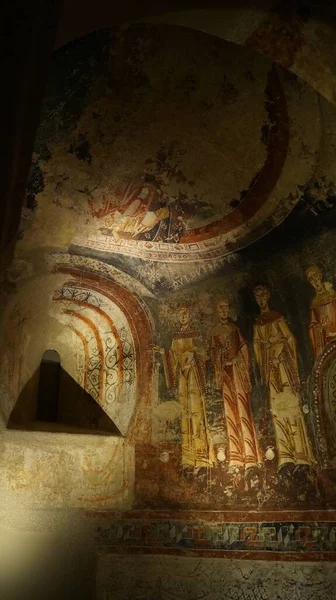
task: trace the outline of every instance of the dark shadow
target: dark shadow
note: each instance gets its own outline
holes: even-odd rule
[[[43,368],[43,362],[40,367],[27,383],[21,392],[11,414],[7,425],[8,429],[79,434],[89,434],[122,436],[115,424],[93,398],[57,363],[48,363],[46,372]],[[57,392],[56,404],[57,412],[55,409],[55,384]],[[55,376],[56,369],[58,373],[58,382]],[[49,371],[50,377],[49,381],[46,375]],[[41,405],[43,398],[44,406]]]
[[[60,387],[60,356],[58,352],[50,349],[44,352],[40,366],[39,387],[38,392],[36,416],[38,421],[57,423],[58,417],[58,406]]]

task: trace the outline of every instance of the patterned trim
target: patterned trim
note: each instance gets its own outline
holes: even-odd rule
[[[219,555],[237,551],[252,551],[256,553],[266,552],[270,554],[274,552],[286,554],[296,552],[305,553],[308,561],[311,553],[321,552],[327,555],[336,551],[336,522],[247,522],[243,523],[235,522],[207,523],[200,521],[187,522],[166,520],[152,521],[117,521],[98,528],[97,537],[98,546],[102,549],[113,545],[117,550],[131,549],[142,551],[153,549],[157,552],[174,554],[178,554],[181,549],[192,552],[217,551]]]
[[[265,325],[273,323],[275,321],[279,320],[284,317],[277,311],[269,311],[268,313],[262,314],[256,318],[255,323],[257,325]]]
[[[176,378],[176,370],[174,370],[173,365],[172,352],[170,348],[169,350],[165,350],[163,356],[163,363],[166,381],[168,389],[170,389],[176,387],[177,383]]]
[[[135,347],[136,367],[141,376],[137,378],[137,398],[141,399],[134,410],[128,432],[129,439],[137,439],[137,432],[141,429],[138,420],[142,422],[143,429],[150,435],[151,423],[148,408],[150,400],[150,385],[153,369],[152,353],[148,351],[152,344],[152,327],[147,313],[139,299],[118,283],[107,278],[100,274],[82,270],[81,268],[61,264],[56,267],[56,272],[68,274],[74,277],[74,281],[69,281],[68,285],[84,287],[94,292],[98,292],[114,303],[123,313],[129,324]],[[141,406],[141,411],[137,409]]]
[[[176,330],[173,334],[173,339],[192,339],[200,337],[198,332],[197,332],[193,330],[188,330],[184,331],[180,330]]]
[[[334,292],[327,292],[324,294],[320,296],[322,297],[316,296],[315,296],[311,304],[311,308],[317,308],[328,304],[334,301],[336,301],[336,293]]]

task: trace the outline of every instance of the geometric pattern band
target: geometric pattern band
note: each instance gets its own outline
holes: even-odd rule
[[[216,523],[169,521],[164,520],[149,522],[114,522],[99,528],[97,535],[97,545],[102,549],[106,546],[114,546],[122,548],[142,548],[169,549],[233,551],[242,550],[250,551],[303,552],[336,552],[336,522],[287,522],[269,523],[265,522],[223,523]]]

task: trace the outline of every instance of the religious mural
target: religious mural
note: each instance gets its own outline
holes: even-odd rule
[[[157,367],[162,371],[160,394],[167,398],[154,411],[154,421],[159,412],[166,416],[166,427],[157,441],[170,443],[160,450],[164,465],[171,461],[172,474],[167,466],[165,479],[156,502],[163,496],[168,503],[172,500],[171,485],[178,484],[184,490],[180,495],[174,489],[174,500],[178,497],[181,504],[223,507],[256,503],[256,507],[287,504],[296,497],[295,504],[319,503],[320,493],[317,484],[317,471],[321,462],[321,449],[313,443],[309,431],[312,419],[319,419],[318,415],[312,415],[304,397],[306,392],[300,380],[297,342],[283,315],[270,307],[271,293],[267,285],[258,285],[250,291],[260,312],[252,324],[250,339],[245,340],[240,329],[229,316],[230,302],[215,291],[215,299],[208,298],[203,310],[203,320],[192,318],[192,307],[196,310],[198,299],[196,293],[191,293],[188,306],[181,306],[175,315],[176,328],[171,332],[171,345],[167,347],[153,346],[154,353],[163,357]],[[191,494],[198,493],[197,499],[186,498],[188,488]],[[153,463],[153,484],[157,479],[157,470]],[[151,479],[146,478],[147,490]],[[255,365],[252,373],[251,358]]]
[[[178,28],[137,25],[115,35],[105,31],[77,42],[79,50],[89,57],[78,65],[70,48],[63,50],[62,61],[63,77],[51,79],[45,101],[24,203],[22,228],[36,211],[45,220],[39,209],[52,196],[53,211],[67,209],[74,234],[67,241],[71,251],[113,262],[124,259],[141,277],[141,261],[146,260],[182,266],[186,263],[220,260],[272,230],[288,215],[300,198],[300,187],[314,170],[320,125],[315,95],[303,82],[293,83],[284,71],[263,57],[251,56],[250,52],[207,35]],[[305,147],[305,162],[301,161],[300,150]],[[51,234],[58,237],[62,247],[61,231]],[[249,118],[250,110],[254,113],[254,121]],[[44,221],[46,235],[50,226]],[[182,58],[178,47],[185,48]],[[297,180],[292,176],[295,170],[299,175]],[[52,158],[57,155],[57,169]],[[239,112],[239,129],[235,124]],[[159,65],[165,64],[165,75]],[[298,102],[304,110],[297,110]]]
[[[279,312],[270,310],[269,306],[270,292],[267,287],[259,285],[254,290],[254,295],[260,310],[260,316],[255,320],[253,342],[254,350],[261,377],[267,388],[268,394],[267,410],[271,413],[278,458],[278,469],[290,464],[297,466],[302,465],[308,465],[313,461],[300,402],[300,384],[297,359],[296,341],[284,318]]]
[[[205,400],[206,389],[204,351],[198,342],[200,334],[190,328],[190,313],[188,307],[181,307],[179,311],[179,327],[174,333],[171,347],[167,352],[160,348],[154,349],[163,355],[166,384],[169,389],[176,388],[178,402],[181,404],[182,414],[181,418],[182,456],[181,463],[183,467],[193,467],[196,474],[200,467],[211,466],[214,462],[214,453],[208,427]]]
[[[322,547],[330,551],[335,547],[334,527],[313,529],[314,515],[336,507],[336,312],[335,273],[336,184],[334,177],[336,138],[327,153],[324,146],[333,118],[330,108],[304,83],[262,57],[199,33],[182,31],[180,43],[171,48],[171,29],[138,25],[117,34],[102,31],[86,49],[88,60],[78,65],[69,48],[64,51],[65,83],[57,80],[46,99],[27,189],[16,259],[7,280],[19,300],[13,314],[25,314],[21,329],[8,316],[6,336],[13,322],[18,333],[23,374],[34,370],[34,346],[58,347],[67,370],[114,422],[123,437],[116,455],[101,442],[99,450],[65,455],[66,484],[77,473],[71,499],[77,506],[127,510],[132,514],[183,513],[194,525],[158,520],[148,533],[158,546],[245,550],[253,544],[264,551]],[[7,452],[8,465],[22,464],[22,484],[18,485],[9,472],[6,481],[17,494],[26,488],[49,501],[52,496],[52,470],[44,453],[39,468],[30,468],[34,451]],[[147,533],[123,522],[110,539],[142,545]],[[265,527],[251,523],[243,527],[248,509],[265,516]],[[199,530],[194,511],[210,513],[208,529]],[[14,373],[11,349],[3,367],[8,381]],[[226,511],[226,526],[215,524],[217,512]],[[11,402],[21,385],[19,372],[11,389]],[[55,467],[58,483],[62,472]],[[22,259],[29,256],[29,268]],[[295,511],[296,525],[290,523]]]
[[[219,318],[219,324],[212,330],[210,348],[210,356],[213,373],[212,377],[216,387],[223,395],[223,408],[226,425],[228,444],[227,450],[229,471],[234,471],[238,468],[243,468],[245,472],[262,464],[262,460],[250,400],[251,385],[250,372],[249,349],[238,328],[232,323],[228,321],[229,307],[227,300],[222,299],[217,302],[217,310]]]
[[[97,210],[90,204],[93,216],[102,220],[103,226],[99,229],[106,235],[111,236],[116,243],[120,239],[142,240],[178,243],[191,216],[190,208],[188,216],[187,204],[184,208],[181,204],[175,203],[170,206],[168,197],[164,195],[156,182],[147,177],[143,177],[131,182],[126,189],[119,205],[115,205],[107,200],[101,208]]]

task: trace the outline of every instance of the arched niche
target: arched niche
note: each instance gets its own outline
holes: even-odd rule
[[[19,395],[10,416],[7,426],[8,430],[39,431],[57,433],[69,433],[109,435],[120,436],[120,432],[111,419],[84,387],[69,374],[61,365],[61,356],[57,350],[47,349],[43,353],[39,367],[24,386]]]
[[[135,296],[118,284],[95,274],[85,273],[73,268],[59,267],[60,272],[71,274],[74,278],[67,281],[53,293],[51,314],[64,325],[67,335],[71,335],[72,354],[76,354],[76,361],[74,377],[94,399],[116,425],[123,435],[135,434],[137,428],[136,423],[141,419],[143,427],[148,428],[150,420],[146,410],[149,400],[149,393],[152,374],[152,359],[149,350],[152,343],[152,336],[150,320],[144,308]]]
[[[4,336],[2,342],[4,360],[0,364],[1,382],[6,393],[6,404],[3,408],[3,422],[6,427],[22,393],[27,391],[31,400],[26,407],[24,420],[35,420],[41,359],[46,349],[54,349],[60,354],[61,368],[72,380],[72,385],[79,385],[115,425],[121,434],[133,440],[140,434],[146,437],[150,427],[149,404],[153,365],[150,350],[152,343],[152,323],[149,313],[137,294],[118,283],[95,273],[60,265],[52,275],[33,280],[22,286],[20,293],[7,308],[3,318]],[[35,298],[27,307],[26,297]],[[139,418],[144,427],[138,428]]]
[[[50,506],[65,507],[97,507],[112,508],[130,506],[133,497],[134,465],[134,454],[133,439],[130,432],[132,425],[137,423],[138,408],[150,419],[148,407],[141,408],[146,378],[150,373],[143,361],[147,357],[141,350],[140,338],[144,343],[146,333],[142,330],[136,309],[145,315],[145,311],[134,294],[114,282],[80,271],[69,270],[65,272],[57,272],[25,282],[16,298],[9,304],[3,317],[5,335],[2,340],[2,348],[5,359],[0,366],[3,387],[7,394],[6,401],[1,414],[3,425],[2,437],[6,444],[7,452],[4,462],[7,481],[11,491],[29,502],[38,502]],[[83,298],[88,296],[87,284],[93,293],[93,287],[100,285],[100,293],[106,286],[106,293],[114,297],[116,303],[122,307],[130,322],[136,343],[137,363],[144,377],[138,379],[134,410],[130,417],[131,421],[129,430],[121,432],[113,420],[82,385],[84,371],[77,374],[74,339],[80,345],[78,337],[58,319],[63,310],[69,310],[68,300],[56,300],[57,291],[61,290],[69,280],[69,272],[77,284],[83,283],[80,290]],[[62,423],[45,423],[36,421],[36,404],[39,368],[45,349],[55,349],[59,354],[65,382],[60,381],[60,397],[63,383],[69,389],[62,409],[71,409],[70,400],[76,400],[76,415],[80,412],[86,422],[88,413],[82,401],[87,400],[98,409],[99,418],[108,420],[114,427],[113,431],[104,427],[89,429],[83,421],[80,426],[66,426]],[[35,375],[35,380],[31,395],[33,401],[25,413],[25,418],[30,419],[31,428],[20,422],[11,427],[11,417],[21,393]],[[13,462],[19,467],[10,467]],[[83,308],[84,317],[88,309]]]

